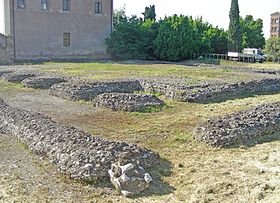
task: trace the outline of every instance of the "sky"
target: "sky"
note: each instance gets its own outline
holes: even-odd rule
[[[155,5],[157,17],[157,19],[162,18],[175,14],[181,14],[196,17],[202,17],[205,21],[221,28],[227,29],[229,22],[229,12],[230,8],[231,0],[137,0],[114,0],[114,9],[118,9],[123,7],[125,5],[127,15],[134,15],[141,16],[141,14],[145,9],[146,6]],[[255,19],[259,18],[263,20],[264,24],[264,28],[263,30],[266,38],[268,38],[270,33],[270,15],[275,12],[280,11],[280,0],[239,0],[240,15],[244,17],[247,15],[252,15]]]

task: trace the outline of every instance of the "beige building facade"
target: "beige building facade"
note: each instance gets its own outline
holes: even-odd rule
[[[280,37],[280,12],[276,12],[276,13],[271,14],[271,23],[270,36],[273,37]]]
[[[81,57],[100,58],[107,57],[106,53],[105,38],[108,37],[112,30],[113,0],[1,0],[0,8],[3,13],[0,18],[0,33],[6,36],[12,36],[14,43],[14,49],[15,59],[28,59],[61,58],[77,58]]]

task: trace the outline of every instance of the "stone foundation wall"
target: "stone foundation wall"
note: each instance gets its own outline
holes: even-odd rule
[[[45,76],[41,77],[33,77],[24,79],[21,83],[23,86],[31,88],[44,89],[48,89],[55,84],[66,82],[67,82],[66,78],[60,77],[48,77]]]
[[[221,147],[229,147],[237,145],[241,145],[246,144],[246,142],[254,140],[262,136],[276,132],[280,130],[280,102],[276,103],[262,105],[252,109],[242,111],[219,118],[210,120],[207,123],[203,124],[196,129],[194,136],[196,140],[203,141],[211,145]]]
[[[15,72],[12,72],[8,73],[2,74],[1,79],[3,79],[9,82],[19,83],[28,78],[31,78],[37,76],[33,73],[25,73]]]
[[[1,34],[0,35],[0,65],[5,64],[9,64],[13,63],[14,59],[13,41],[14,40],[10,37],[7,37]]]
[[[228,97],[241,96],[242,94],[255,93],[280,92],[280,78],[266,78],[268,79],[246,81],[237,83],[229,83],[217,84],[205,83],[192,85],[188,85],[172,84],[152,81],[146,80],[141,81],[141,85],[142,85],[145,91],[152,92],[158,92],[166,96],[167,99],[173,99],[186,102],[196,102],[198,103],[221,99],[224,97]]]
[[[0,133],[10,134],[16,137],[27,145],[31,150],[40,155],[48,158],[57,167],[60,172],[70,176],[71,178],[83,180],[91,180],[100,177],[108,177],[108,171],[111,167],[111,163],[120,162],[121,164],[132,163],[139,164],[145,168],[153,166],[159,163],[159,155],[152,151],[134,145],[119,141],[119,142],[108,141],[99,137],[95,137],[78,129],[60,124],[41,114],[12,107],[8,105],[0,98]]]
[[[93,99],[98,95],[105,93],[110,93],[114,92],[121,93],[133,93],[133,92],[142,90],[142,88],[139,82],[138,81],[128,80],[122,80],[124,81],[119,81],[97,82],[92,82],[72,81],[53,85],[50,89],[50,94],[56,96],[75,101],[78,100],[84,100],[89,101]]]
[[[111,93],[105,94],[107,93],[99,95],[93,100],[93,104],[95,108],[96,107],[108,108],[114,111],[118,111],[139,112],[144,112],[149,110],[149,108],[159,108],[163,106],[164,104],[165,103],[153,95],[143,94],[139,94],[117,93]]]

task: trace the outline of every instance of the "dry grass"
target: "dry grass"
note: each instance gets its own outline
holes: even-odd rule
[[[156,77],[160,77],[173,76],[185,79],[187,85],[188,84],[201,82],[208,81],[218,81],[222,82],[229,81],[241,81],[243,80],[263,78],[266,77],[262,75],[236,71],[226,70],[222,68],[220,69],[206,68],[199,68],[187,66],[177,65],[148,65],[150,64],[143,65],[129,64],[107,63],[65,63],[61,64],[53,63],[46,63],[45,65],[38,67],[37,71],[59,75],[63,75],[75,77],[78,76],[85,79],[101,80],[108,79],[131,78]]]
[[[274,69],[279,70],[280,68],[280,64],[278,63],[267,62],[263,63],[245,63],[239,62],[225,61],[221,61],[221,65],[226,66],[231,66],[246,67],[253,68],[270,69]]]
[[[280,156],[280,135],[276,134],[272,137],[268,137],[265,142],[271,138],[272,142],[267,142],[249,147],[226,149],[219,149],[211,147],[193,140],[193,131],[198,124],[210,118],[220,116],[266,103],[280,101],[280,94],[260,95],[218,103],[202,104],[185,103],[165,100],[167,105],[161,112],[143,113],[136,113],[114,112],[107,110],[98,110],[65,116],[61,115],[55,115],[56,119],[62,122],[73,125],[90,132],[96,136],[101,136],[113,140],[125,140],[154,150],[160,153],[161,157],[168,161],[150,173],[155,177],[161,177],[161,181],[157,180],[143,196],[132,199],[100,194],[93,197],[98,202],[201,202],[280,202],[280,179],[279,174],[262,170],[254,165],[255,162],[265,164],[269,167],[275,167],[269,157],[273,154]],[[42,71],[68,75],[75,74],[82,76],[101,79],[115,78],[131,76],[139,77],[148,76],[163,76],[171,74],[187,78],[194,82],[205,80],[241,80],[264,76],[254,74],[242,73],[234,71],[226,72],[222,69],[207,69],[187,68],[179,66],[161,65],[81,64],[70,64],[52,64],[44,65]],[[9,83],[1,82],[0,97],[2,93],[7,97],[7,92],[12,91],[20,92],[25,90],[18,86],[14,86]],[[81,107],[91,105],[88,103],[77,102],[76,105]],[[63,108],[67,108],[67,104]]]

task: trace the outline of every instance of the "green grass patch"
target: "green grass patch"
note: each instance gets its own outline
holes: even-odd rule
[[[18,83],[12,83],[1,80],[0,81],[0,92],[6,92],[12,90],[16,90],[25,88],[20,84]]]

